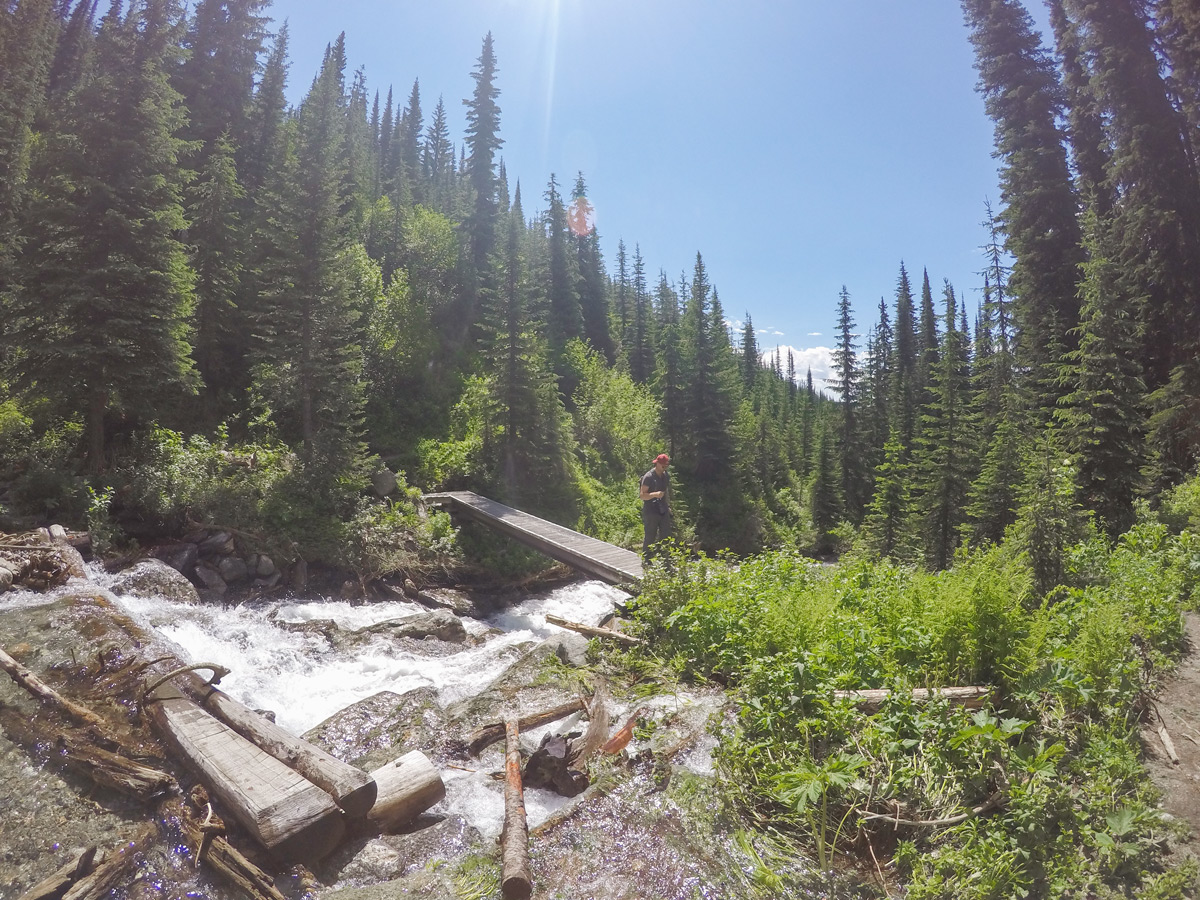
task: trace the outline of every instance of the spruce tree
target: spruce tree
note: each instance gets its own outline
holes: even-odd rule
[[[863,523],[863,533],[868,547],[882,557],[906,558],[912,550],[911,525],[912,517],[909,468],[905,460],[905,452],[897,429],[893,427],[885,444],[883,460],[876,469],[874,475],[875,489]]]
[[[642,384],[650,382],[653,377],[655,366],[654,335],[653,330],[654,320],[650,296],[647,290],[644,261],[640,252],[640,245],[635,245],[632,284],[633,297],[632,338],[629,354],[630,373],[635,382]]]
[[[471,99],[462,101],[467,108],[466,148],[469,152],[468,165],[469,181],[474,194],[473,206],[466,227],[470,250],[470,259],[476,280],[481,279],[488,269],[489,257],[496,247],[495,235],[498,210],[496,171],[496,155],[504,141],[499,137],[500,109],[496,102],[500,92],[495,83],[497,68],[492,36],[489,30],[483,41],[482,51],[472,76],[475,86]]]
[[[839,468],[839,488],[846,516],[852,523],[859,524],[869,491],[859,424],[860,371],[857,356],[855,326],[848,291],[844,285],[839,295],[838,310],[838,342],[832,357],[833,380],[832,385],[840,399],[840,423],[835,444]]]
[[[677,455],[678,448],[682,446],[684,423],[686,419],[685,404],[685,380],[678,296],[671,287],[665,272],[661,271],[656,297],[658,347],[657,380],[658,393],[662,400],[664,425],[667,436],[669,452],[673,458]]]
[[[1057,412],[1065,447],[1073,455],[1080,502],[1095,513],[1111,536],[1121,534],[1133,523],[1133,502],[1140,485],[1140,469],[1143,461],[1144,389],[1139,370],[1136,308],[1121,297],[1120,274],[1108,253],[1104,225],[1093,215],[1089,217],[1088,257],[1081,289],[1083,312],[1078,350],[1067,354],[1063,377],[1070,389]]]
[[[891,392],[894,402],[893,420],[901,443],[908,453],[912,448],[917,429],[917,411],[919,403],[917,364],[919,355],[912,290],[908,274],[902,261],[897,281],[895,307],[896,311],[892,362],[893,384]]]
[[[105,423],[109,409],[154,419],[162,412],[165,396],[189,383],[191,368],[188,323],[191,310],[192,274],[177,236],[184,227],[177,133],[184,120],[180,100],[167,75],[178,62],[180,14],[168,0],[148,0],[122,19],[116,6],[104,18],[98,35],[94,73],[71,95],[69,103],[36,156],[33,171],[41,187],[28,209],[25,231],[29,238],[17,260],[22,282],[13,299],[8,346],[19,369],[17,383],[56,399],[87,422],[89,467],[99,473],[106,463]]]
[[[744,390],[747,394],[752,392],[760,369],[762,364],[759,358],[759,350],[750,313],[747,311],[745,317],[745,323],[743,327],[739,368]]]
[[[552,172],[545,196],[548,206],[546,213],[546,230],[549,254],[548,265],[548,311],[547,334],[555,369],[563,376],[562,359],[567,343],[583,336],[583,318],[576,287],[576,280],[572,264],[574,260],[569,247],[567,214],[555,177]],[[573,389],[564,386],[564,395],[569,396]]]
[[[1081,237],[1076,215],[1078,205],[1068,167],[1064,137],[1059,121],[1064,101],[1053,60],[1041,46],[1031,18],[1017,0],[962,0],[980,77],[978,87],[995,127],[996,156],[1001,160],[1002,223],[1007,249],[1015,259],[1008,287],[1016,299],[1020,332],[1018,351],[1021,366],[1035,373],[1056,371],[1058,361],[1049,354],[1051,343],[1069,347],[1068,333],[1078,321],[1078,303],[1075,287],[1082,258]],[[1053,393],[1054,378],[1040,375],[1036,383],[1051,391],[1031,397],[1032,407],[1050,413],[1060,396]]]
[[[610,365],[615,361],[616,351],[610,329],[607,283],[597,233],[592,221],[593,211],[587,199],[587,187],[581,171],[573,187],[571,208],[568,212],[568,225],[574,239],[576,255],[576,288],[582,321],[582,335],[595,350],[603,355]]]

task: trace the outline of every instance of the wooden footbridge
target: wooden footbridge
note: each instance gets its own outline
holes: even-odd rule
[[[598,579],[617,585],[625,585],[640,581],[643,575],[642,561],[637,553],[587,536],[468,491],[456,491],[424,495],[425,503],[447,509],[452,513],[484,524],[552,558]]]

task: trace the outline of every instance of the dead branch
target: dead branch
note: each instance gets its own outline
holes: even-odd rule
[[[938,828],[943,827],[949,827],[960,824],[972,818],[984,815],[1006,804],[1007,799],[1003,791],[997,791],[992,795],[981,805],[954,816],[929,820],[920,820],[902,819],[897,816],[885,814],[867,813],[862,815],[862,820],[881,820],[897,826]]]
[[[581,698],[565,704],[520,718],[517,723],[519,730],[529,730],[562,719],[573,713],[587,708],[587,702]],[[493,722],[480,726],[469,735],[467,741],[468,752],[473,756],[477,756],[482,750],[505,737],[505,722]]]
[[[590,626],[564,619],[547,613],[545,618],[548,623],[592,637],[597,637],[611,639],[628,646],[635,646],[644,643],[641,639],[610,629]]]

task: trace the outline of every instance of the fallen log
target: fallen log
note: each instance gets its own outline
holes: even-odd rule
[[[438,771],[423,753],[413,750],[371,773],[372,780],[378,787],[378,795],[367,816],[369,821],[385,833],[406,826],[421,813],[442,800],[446,793],[445,785]]]
[[[44,706],[52,708],[76,723],[94,728],[107,740],[119,743],[110,733],[104,720],[94,712],[64,697],[44,683],[27,668],[0,649],[0,665],[18,685],[34,697]]]
[[[602,682],[597,688],[588,709],[589,724],[583,738],[572,743],[567,759],[570,768],[584,770],[589,758],[601,749],[608,739],[608,732],[611,725],[611,715],[608,710],[609,692]]]
[[[376,803],[377,789],[375,780],[365,772],[338,759],[289,732],[250,709],[191,672],[178,676],[185,690],[218,719],[271,756],[293,769],[330,794],[341,809],[351,818],[363,818]]]
[[[514,718],[506,721],[506,761],[505,818],[501,837],[502,847],[502,896],[508,900],[524,900],[532,895],[532,883],[528,852],[528,828],[523,795],[518,723]]]
[[[162,685],[149,695],[144,708],[157,732],[251,835],[280,860],[309,862],[322,858],[340,842],[345,832],[342,814],[327,793],[245,739],[169,685]]]
[[[586,625],[570,621],[547,613],[545,619],[548,623],[592,637],[597,637],[611,639],[628,646],[635,646],[644,643],[641,639],[610,629]]]
[[[632,738],[632,732],[637,722],[644,713],[644,707],[638,707],[629,717],[627,721],[599,750],[607,755],[615,755],[625,748]]]
[[[520,718],[517,723],[520,730],[524,731],[562,719],[576,712],[587,709],[587,702],[581,698],[556,707]],[[476,729],[468,736],[467,745],[469,754],[476,757],[482,750],[505,737],[505,722],[495,722],[483,725]]]
[[[135,862],[138,854],[145,850],[155,835],[155,830],[148,825],[135,838],[113,853],[107,854],[103,862],[98,865],[89,873],[76,880],[62,896],[62,900],[106,900],[114,889],[127,883],[127,873]]]
[[[45,879],[32,887],[20,896],[17,900],[60,900],[67,891],[82,878],[90,874],[95,868],[97,847],[93,845],[79,852],[72,860]]]
[[[925,702],[935,699],[944,699],[950,702],[960,704],[969,709],[976,709],[982,706],[991,689],[986,686],[963,686],[927,689],[923,688],[916,688],[911,691],[913,701]],[[893,692],[887,689],[871,689],[867,690],[839,690],[832,692],[835,700],[845,699],[869,712],[877,711]]]
[[[96,783],[145,802],[170,793],[177,793],[180,787],[169,773],[95,746],[83,736],[64,729],[49,727],[45,721],[23,715],[16,710],[0,707],[0,725],[13,741],[28,747],[35,747],[40,743],[51,744],[67,768],[89,778]]]
[[[284,895],[276,887],[273,879],[230,844],[224,834],[224,825],[214,813],[204,788],[197,785],[186,800],[174,799],[165,804],[161,811],[164,816],[177,822],[189,842],[195,845],[195,865],[204,864],[227,883],[235,887],[254,900],[285,900]]]

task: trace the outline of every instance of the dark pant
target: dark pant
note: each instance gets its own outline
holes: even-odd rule
[[[644,527],[643,555],[648,556],[653,544],[671,537],[671,513],[661,514],[654,510],[651,504],[644,504],[641,515]]]

